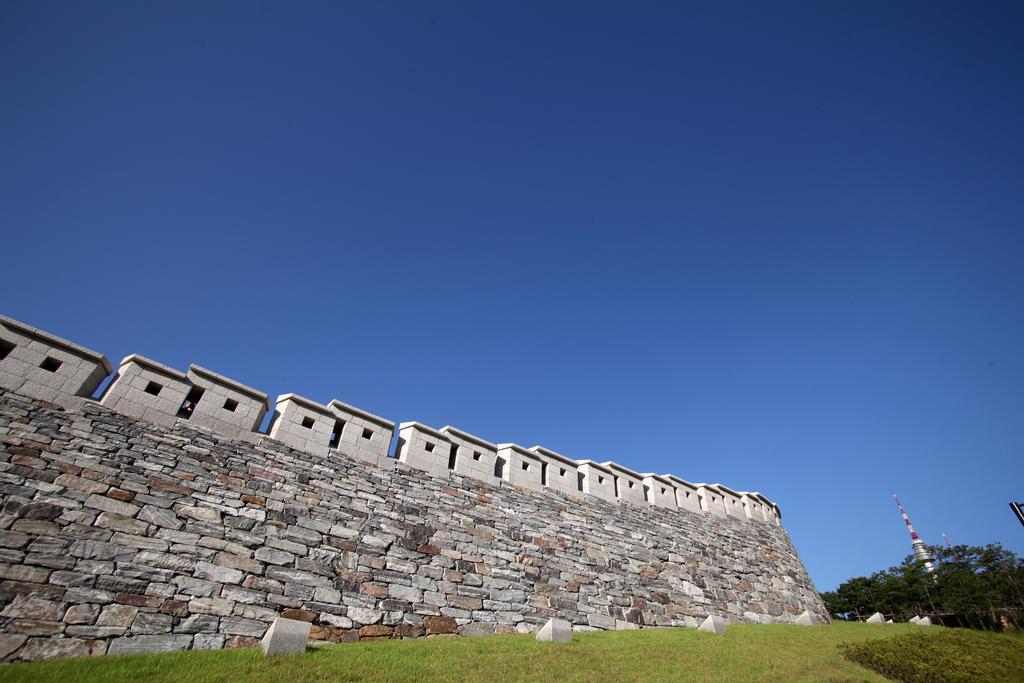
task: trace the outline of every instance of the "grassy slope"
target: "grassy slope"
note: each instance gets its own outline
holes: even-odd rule
[[[557,645],[537,642],[532,636],[504,636],[481,638],[435,638],[399,641],[383,641],[327,646],[303,654],[263,658],[257,650],[192,651],[172,654],[90,658],[0,666],[0,681],[75,682],[165,681],[169,683],[196,683],[200,681],[243,681],[254,683],[317,681],[421,681],[425,679],[469,681],[534,680],[540,681],[763,680],[884,680],[880,676],[841,657],[839,644],[905,633],[920,628],[910,625],[841,624],[812,628],[787,625],[760,626],[752,625],[730,626],[724,636],[705,634],[692,629],[646,629],[641,631],[574,634],[573,643]]]
[[[932,629],[928,631],[906,633],[892,638],[868,640],[844,645],[841,649],[848,658],[891,678],[909,682],[926,681],[1011,681],[1024,679],[1024,639],[1018,634],[1012,635],[989,633],[964,629]]]

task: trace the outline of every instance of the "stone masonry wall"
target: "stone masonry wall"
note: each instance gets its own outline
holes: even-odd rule
[[[732,622],[790,622],[806,608],[826,619],[826,612],[783,527],[651,506],[643,508],[588,498],[585,504],[550,491],[526,491],[504,482],[495,487],[455,474],[442,479],[409,467],[377,468],[333,451],[324,458],[297,451],[265,438],[260,445],[218,436],[185,423],[164,427],[120,415],[92,402],[72,411],[7,392],[0,394],[0,659],[7,661],[146,651],[253,646],[277,615],[313,622],[312,638],[334,641],[457,633],[465,635],[536,631],[551,615],[569,619],[577,630],[631,628],[639,625],[694,626],[712,612]]]

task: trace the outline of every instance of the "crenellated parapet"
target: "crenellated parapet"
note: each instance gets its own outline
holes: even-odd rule
[[[497,486],[511,486],[534,491],[548,491],[579,499],[589,496],[615,503],[781,525],[780,507],[760,493],[737,491],[722,484],[691,483],[673,474],[640,473],[613,461],[577,460],[540,445],[527,448],[514,443],[495,443],[448,425],[439,429],[414,421],[400,423],[395,456],[389,455],[396,423],[335,399],[325,405],[290,392],[277,397],[267,433],[259,431],[271,403],[265,393],[195,364],[183,372],[135,353],[124,358],[98,402],[116,412],[169,427],[181,420],[217,434],[254,443],[270,438],[300,452],[323,457],[338,452],[370,465],[392,468],[399,464],[444,478],[456,474]],[[12,319],[0,315],[0,387],[34,398],[77,408],[90,398],[114,368],[103,355]]]

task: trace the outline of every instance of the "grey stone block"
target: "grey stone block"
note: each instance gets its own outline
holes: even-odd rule
[[[568,621],[551,617],[540,630],[535,638],[539,641],[548,642],[567,642],[571,641],[572,633],[572,626]]]
[[[261,642],[261,649],[265,655],[295,653],[305,651],[308,642],[311,629],[311,623],[278,617],[274,621],[266,632]]]
[[[175,634],[171,635],[144,635],[115,638],[111,643],[107,652],[108,655],[170,652],[188,649],[192,643],[192,635]]]
[[[700,631],[721,635],[725,632],[727,626],[725,620],[721,617],[717,615],[709,615],[699,627]]]

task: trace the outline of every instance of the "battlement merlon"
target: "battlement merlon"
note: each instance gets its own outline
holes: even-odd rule
[[[4,315],[0,314],[0,324],[30,338],[35,338],[47,345],[59,348],[99,364],[105,371],[108,376],[114,369],[110,360],[104,355],[63,338],[9,317]]]
[[[631,469],[612,461],[607,461],[601,464],[613,471],[616,479],[616,495],[622,501],[641,506],[648,504],[643,493],[643,478],[641,474]]]
[[[327,408],[336,408],[343,412],[359,417],[374,423],[388,430],[394,431],[395,423],[392,421],[346,403],[336,399],[332,399]]]
[[[667,477],[653,473],[641,473],[647,499],[650,504],[660,507],[664,507],[672,509],[676,509],[678,506],[676,499],[676,490],[674,485]]]
[[[131,354],[120,361],[115,379],[108,385],[100,400],[101,404],[116,412],[144,419],[165,426],[172,426],[181,414],[192,387],[187,375],[173,368],[138,354]]]
[[[523,446],[513,443],[498,443],[498,458],[503,460],[502,479],[514,485],[534,490],[543,490],[541,471],[543,461],[541,457]]]
[[[398,444],[396,456],[398,461],[408,466],[423,470],[440,477],[448,477],[450,472],[449,466],[452,445],[447,436],[435,429],[418,422],[412,421],[400,423]]]
[[[267,394],[254,388],[231,379],[225,376],[195,364],[191,364],[186,375],[194,384],[197,376],[213,383],[222,385],[237,392],[245,395],[259,402],[265,410],[270,408],[270,401]]]
[[[761,493],[755,493],[760,499],[774,514],[774,521],[781,526],[781,507],[776,503]]]
[[[766,522],[771,519],[768,514],[769,506],[763,502],[758,492],[740,492],[741,497],[747,517],[752,520],[762,522]]]
[[[310,410],[312,410],[326,416],[334,416],[333,412],[326,406],[297,394],[291,393],[287,393],[278,396],[275,401],[275,405],[280,405],[288,402],[292,402]]]
[[[717,490],[722,496],[724,507],[727,515],[740,519],[746,519],[747,517],[742,505],[742,501],[740,493],[720,483],[709,484],[709,488]]]
[[[391,421],[333,398],[327,407],[335,417],[335,441],[333,446],[339,450],[360,460],[372,463],[382,467],[394,467],[395,460],[387,457],[395,430],[395,423]]]
[[[103,381],[113,370],[111,362],[103,355],[74,343],[5,316],[0,316],[0,387],[21,393],[32,398],[62,404],[66,407],[76,407],[92,396]]]
[[[459,429],[449,425],[447,425],[438,430],[442,433],[448,436],[454,436],[475,444],[479,445],[485,448],[496,451],[498,449],[498,445]]]
[[[439,430],[452,444],[449,464],[454,472],[496,485],[499,480],[496,471],[498,446],[482,438],[456,428],[449,424]]]
[[[275,411],[270,426],[269,437],[279,441],[292,448],[320,456],[327,456],[333,444],[336,444],[336,416],[329,408],[316,402],[293,393],[279,395],[275,402]]]
[[[564,494],[578,496],[580,492],[578,481],[578,461],[540,445],[536,445],[528,449],[540,458],[543,464],[542,469],[542,484],[546,487]]]
[[[667,474],[663,477],[671,482],[675,490],[676,502],[678,508],[696,512],[702,512],[699,500],[699,493],[696,485],[682,478],[672,474]]]
[[[583,492],[588,495],[592,495],[610,502],[617,503],[618,499],[615,494],[615,474],[611,469],[600,463],[589,459],[577,460],[577,467],[582,477]]]
[[[255,443],[259,440],[258,430],[270,406],[269,398],[265,393],[193,363],[186,374],[192,385],[180,416],[194,424],[236,438]]]
[[[133,364],[135,364],[175,380],[188,383],[189,380],[186,374],[176,369],[151,359],[138,354],[132,354],[123,358],[119,365],[119,370]]]

